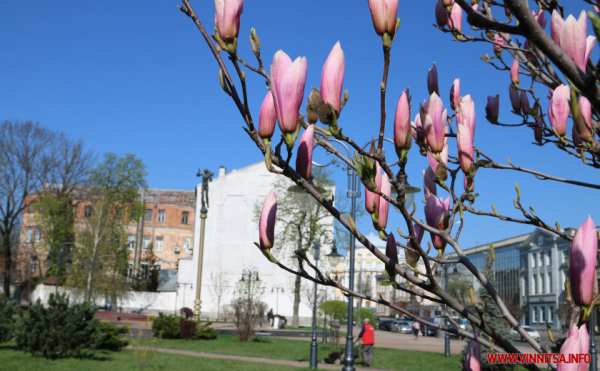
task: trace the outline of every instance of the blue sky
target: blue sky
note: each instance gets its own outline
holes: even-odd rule
[[[148,165],[148,183],[152,188],[192,189],[197,182],[196,170],[205,167],[217,172],[219,166],[225,166],[229,172],[262,160],[261,154],[242,129],[243,122],[230,98],[222,92],[217,78],[218,68],[195,25],[177,9],[178,1],[151,0],[127,2],[112,0],[98,2],[33,0],[26,2],[4,1],[0,6],[0,118],[38,121],[46,127],[63,131],[73,138],[82,138],[88,148],[97,152],[134,153]],[[532,168],[557,176],[598,183],[598,175],[579,161],[549,146],[542,148],[531,145],[533,134],[529,128],[502,128],[493,126],[484,119],[487,95],[501,94],[501,122],[516,123],[518,118],[510,113],[508,96],[509,76],[485,64],[478,56],[492,53],[491,44],[459,44],[433,27],[435,0],[423,1],[401,1],[398,14],[402,22],[394,45],[388,83],[386,136],[391,137],[394,112],[401,92],[410,86],[414,118],[420,102],[427,99],[426,74],[433,62],[437,63],[441,96],[447,107],[450,87],[455,78],[461,79],[461,95],[471,94],[475,102],[477,118],[475,145],[498,162],[504,163],[507,155],[515,165]],[[323,64],[335,42],[340,41],[346,56],[346,75],[344,89],[348,89],[350,99],[339,120],[344,132],[361,143],[378,134],[379,125],[379,90],[383,62],[380,38],[375,34],[366,1],[293,1],[255,0],[246,2],[241,22],[239,53],[247,61],[256,66],[248,41],[249,29],[254,26],[261,40],[263,61],[268,67],[276,50],[283,49],[292,59],[306,55],[308,63],[307,94],[312,86],[318,87]],[[556,220],[564,227],[578,227],[589,214],[600,225],[597,191],[546,181],[537,181],[531,176],[510,171],[481,169],[476,177],[477,208],[490,211],[493,202],[501,214],[521,217],[512,205],[515,181],[521,185],[523,203],[552,225]],[[532,231],[533,227],[505,223],[492,218],[467,216],[460,241],[464,248]],[[265,91],[263,78],[247,71],[251,109],[256,120]],[[421,172],[428,162],[412,148],[407,169],[411,183],[421,188]],[[213,1],[192,1],[193,6],[208,30],[213,29],[214,7]],[[337,168],[334,177],[342,191],[346,189],[346,174]],[[387,230],[395,231],[402,220],[391,215]],[[366,235],[373,230],[366,218],[360,222]],[[314,160],[323,160],[323,150],[317,147]],[[450,139],[450,155],[457,154],[455,141]],[[597,45],[591,58],[597,61],[600,49]],[[567,7],[567,13],[579,14],[579,9]],[[422,192],[417,198],[422,218]],[[387,148],[390,158],[396,158],[392,147]],[[537,95],[544,96],[547,90],[540,88]]]

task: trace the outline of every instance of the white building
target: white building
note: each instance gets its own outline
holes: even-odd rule
[[[293,314],[293,284],[295,276],[283,270],[266,259],[254,244],[259,241],[258,222],[255,217],[255,210],[258,204],[260,210],[267,194],[272,189],[277,178],[283,176],[271,173],[266,168],[265,163],[261,161],[245,168],[226,173],[225,167],[221,167],[218,173],[209,184],[209,205],[205,228],[201,296],[202,303],[201,318],[216,319],[218,309],[217,298],[214,292],[215,282],[210,276],[221,275],[228,283],[226,292],[222,299],[219,311],[235,297],[234,291],[239,285],[244,269],[257,270],[264,292],[262,299],[274,312],[286,317],[290,324]],[[201,183],[196,188],[196,197],[195,226],[192,258],[179,260],[177,307],[188,307],[193,309],[196,292],[196,287],[200,234]],[[299,318],[301,325],[310,325],[312,312],[304,295],[301,295]],[[290,260],[279,256],[280,251],[273,251],[274,256],[279,257],[284,264]],[[303,287],[309,287],[310,282],[303,280]],[[320,259],[320,266],[327,263],[327,259]],[[333,218],[331,224],[333,230]]]

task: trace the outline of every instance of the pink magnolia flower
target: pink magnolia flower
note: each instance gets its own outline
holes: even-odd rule
[[[545,12],[542,8],[542,10],[538,11],[538,13],[532,11],[532,14],[536,20],[539,25],[543,28],[545,28],[547,23],[547,19],[545,19]]]
[[[421,120],[429,146],[433,152],[438,153],[443,150],[445,135],[447,131],[447,127],[446,123],[447,119],[447,109],[443,109],[443,104],[439,96],[434,92],[421,110]]]
[[[474,11],[478,11],[479,9],[479,8],[478,4],[474,4],[473,6],[472,4],[472,8]]]
[[[505,43],[503,38],[497,33],[495,33],[494,36],[494,43],[495,43],[493,47],[494,54],[497,56],[500,56],[503,49],[503,47],[502,47]]]
[[[444,27],[447,23],[448,18],[446,9],[441,0],[438,0],[438,1],[435,8],[435,14],[436,22],[439,27]]]
[[[274,243],[274,231],[276,218],[277,204],[277,197],[274,191],[272,189],[267,196],[264,202],[259,222],[259,237],[260,247],[263,249],[269,249],[273,247]]]
[[[471,133],[471,137],[474,138],[475,124],[476,126],[475,115],[475,110],[474,103],[470,95],[466,95],[466,96],[459,99],[458,104],[458,110],[456,113],[457,123],[464,125],[468,127]]]
[[[389,211],[389,202],[382,197],[378,196],[380,199],[379,203],[378,216],[378,220],[381,230],[385,230],[387,223]],[[381,187],[380,189],[382,193],[388,197],[392,196],[391,195],[391,184],[388,176],[385,172],[381,177]]]
[[[586,324],[584,324],[578,328],[577,324],[573,324],[565,341],[561,347],[560,351],[560,355],[564,355],[568,360],[569,354],[585,354],[589,353],[589,336]],[[586,363],[559,363],[557,366],[557,371],[586,371],[588,367]]]
[[[396,275],[395,269],[395,265],[399,263],[396,242],[393,233],[390,233],[387,238],[386,247],[386,256],[390,259],[390,263],[386,265],[386,270],[391,277]]]
[[[527,93],[526,91],[521,91],[520,96],[521,109],[523,113],[523,114],[528,115],[529,111],[529,103]]]
[[[573,125],[571,134],[574,146],[582,146],[583,144],[583,142],[579,136],[575,125]]]
[[[461,168],[464,174],[466,175],[470,174],[471,167],[474,161],[473,138],[469,127],[459,122],[457,126],[457,139],[458,155]]]
[[[379,207],[380,201],[380,197],[378,194],[371,192],[365,187],[365,209],[370,213],[374,213]],[[375,181],[377,189],[381,189],[382,176],[381,173],[381,168],[378,162],[375,160],[376,168],[376,172]]]
[[[551,29],[551,34],[552,38],[575,63],[582,71],[586,72],[586,65],[589,59],[591,53],[595,45],[596,37],[592,36],[587,36],[587,17],[585,11],[581,12],[577,20],[570,14],[565,21],[555,9],[552,14]]]
[[[426,138],[424,129],[421,122],[420,114],[415,115],[415,120],[412,124],[413,128],[412,133],[412,135],[415,141],[420,145],[426,143]]]
[[[406,89],[400,96],[397,106],[394,123],[394,142],[396,149],[410,149],[412,142],[412,134],[410,118],[410,106]]]
[[[398,0],[368,0],[369,7],[371,12],[373,22],[376,33],[382,37],[387,32],[391,37],[395,32],[397,19],[396,18],[398,6]]]
[[[434,62],[432,67],[428,70],[427,83],[429,94],[432,95],[434,91],[439,97],[438,77],[437,68],[435,62]]]
[[[506,6],[506,1],[504,1],[504,6],[505,14],[507,17],[511,15],[512,13],[510,9]]]
[[[598,236],[594,222],[589,215],[586,220],[576,232],[572,243],[570,265],[570,275],[571,291],[574,303],[580,306],[588,306],[591,304],[593,297],[596,261],[598,248]]]
[[[450,197],[448,197],[444,200],[433,195],[431,195],[427,200],[426,206],[424,208],[427,224],[433,228],[442,229],[449,219],[450,213],[449,214],[450,206]],[[441,237],[430,233],[433,245],[437,249],[442,249],[445,247],[446,243]]]
[[[438,162],[429,151],[427,154],[427,159],[430,166],[435,174],[439,175],[438,171],[438,167],[439,163]],[[448,158],[448,147],[447,143],[448,139],[446,137],[444,140],[444,147],[442,151],[441,153],[440,151],[440,159],[443,164],[447,166]],[[445,171],[445,169],[440,169],[440,172]]]
[[[589,101],[586,97],[582,96],[578,102],[579,110],[579,116],[574,126],[580,139],[586,142],[592,142],[595,138],[594,134],[594,130],[592,122],[592,114],[591,105]]]
[[[331,51],[323,67],[321,78],[320,93],[325,103],[331,103],[339,116],[341,105],[341,97],[345,71],[345,56],[338,40]]]
[[[224,42],[231,42],[239,35],[240,19],[243,9],[243,0],[215,0],[216,15],[215,16],[215,24],[218,30],[219,36]]]
[[[423,172],[423,177],[424,195],[425,199],[428,199],[430,195],[437,195],[437,187],[435,181],[435,173],[431,166],[430,166],[425,170]]]
[[[295,132],[297,126],[299,109],[302,102],[307,72],[307,62],[305,57],[298,57],[293,63],[287,54],[280,50],[275,54],[271,68],[271,75],[273,96],[277,114],[278,123],[282,132],[286,134]]]
[[[273,97],[270,90],[266,95],[261,106],[259,117],[259,121],[258,132],[261,137],[270,139],[273,135],[277,118],[274,104]]]
[[[519,92],[515,86],[511,83],[509,87],[509,95],[512,107],[515,112],[520,113],[521,107],[520,96]]]
[[[558,136],[563,137],[566,133],[567,122],[570,114],[570,108],[569,104],[570,96],[570,91],[569,87],[563,84],[556,88],[550,100],[548,111],[548,118],[552,127]]]
[[[514,59],[512,65],[511,64],[510,74],[511,80],[513,84],[518,85],[520,81],[519,76],[519,61],[516,59]]]
[[[461,7],[456,3],[454,3],[452,7],[451,13],[448,16],[447,24],[449,29],[458,31],[459,33],[462,32],[462,19],[463,11]]]
[[[490,96],[488,96],[487,99],[486,112],[488,119],[489,119],[493,122],[497,122],[497,120],[499,116],[499,95],[494,96],[496,97]]]
[[[442,0],[442,2],[443,6],[447,7],[452,5],[454,4],[454,0]]]
[[[450,103],[452,110],[456,110],[460,96],[460,81],[457,77],[454,81],[450,91]]]
[[[416,224],[413,225],[413,226],[415,237],[418,243],[421,244],[421,243],[425,230],[418,225]],[[410,239],[407,239],[407,245],[411,244],[410,243]]]
[[[308,180],[310,176],[311,172],[312,163],[312,159],[314,144],[314,125],[309,125],[308,127],[301,136],[297,152],[296,165],[296,170],[303,178]]]
[[[471,339],[466,350],[465,356],[465,360],[464,371],[481,371],[481,347],[480,343],[476,342],[477,341]]]

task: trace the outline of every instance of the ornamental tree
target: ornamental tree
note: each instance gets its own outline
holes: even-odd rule
[[[321,83],[309,82],[308,87],[317,85],[307,94],[307,69],[315,65],[304,56],[289,56],[281,50],[274,54],[271,67],[265,66],[272,58],[261,55],[261,43],[255,28],[250,29],[250,45],[256,61],[244,60],[237,51],[245,45],[238,40],[239,33],[224,40],[218,31],[210,35],[188,0],[179,9],[194,22],[216,60],[221,87],[233,101],[244,123],[244,130],[261,153],[269,170],[289,179],[312,195],[348,232],[384,263],[391,285],[396,289],[441,304],[444,315],[452,322],[448,307],[462,314],[476,331],[432,323],[411,314],[400,306],[344,287],[317,268],[304,248],[297,250],[300,267],[295,269],[271,247],[257,244],[264,256],[282,269],[308,280],[338,288],[351,296],[389,306],[425,325],[456,333],[484,346],[509,353],[519,353],[505,333],[495,330],[485,318],[486,308],[473,290],[469,305],[442,288],[434,268],[448,264],[462,264],[487,293],[503,319],[541,354],[543,349],[519,324],[488,278],[493,259],[487,269],[479,271],[463,251],[460,238],[468,215],[495,219],[544,229],[572,243],[578,266],[595,266],[598,236],[591,216],[574,235],[560,228],[560,223],[542,219],[522,196],[520,186],[516,184],[514,206],[518,216],[499,213],[495,205],[475,205],[476,197],[493,189],[477,188],[480,169],[506,170],[502,174],[525,174],[537,179],[600,190],[600,184],[568,179],[513,164],[507,157],[507,164],[499,162],[487,150],[487,138],[480,138],[476,127],[483,119],[476,120],[475,106],[484,106],[489,124],[504,127],[517,126],[531,129],[532,145],[584,164],[586,172],[600,168],[599,116],[600,102],[599,68],[589,59],[597,40],[590,32],[600,33],[600,21],[594,12],[569,15],[558,1],[488,0],[439,0],[436,5],[419,1],[422,11],[428,13],[442,36],[456,40],[456,51],[451,58],[468,58],[467,47],[462,54],[461,43],[488,48],[481,60],[506,74],[506,86],[489,86],[493,93],[488,97],[473,95],[460,84],[460,78],[471,71],[456,70],[450,80],[438,79],[438,66],[432,61],[426,78],[428,94],[412,100],[408,90],[399,98],[393,125],[395,152],[383,152],[385,129],[388,124],[386,94],[397,81],[388,81],[392,54],[417,52],[404,50],[399,16],[406,17],[397,0],[368,0],[377,41],[383,54],[383,79],[372,83],[379,87],[380,111],[372,112],[373,120],[360,123],[370,128],[371,147],[360,147],[366,138],[350,138],[344,107],[348,104],[348,91],[343,94],[345,63],[351,56],[343,52],[343,46],[354,41],[345,39],[342,30],[323,68]],[[386,241],[395,229],[399,237],[390,242],[406,252],[407,263],[400,265],[391,257],[378,250],[357,227],[352,217],[336,208],[332,195],[321,195],[308,180],[311,147],[311,139],[346,167],[356,171],[365,190],[365,208],[381,238]],[[571,269],[571,284],[575,300],[571,302],[570,318],[572,338],[583,328],[598,297],[593,296],[594,269]],[[427,205],[405,205],[407,186],[406,166],[420,157],[426,158],[430,169],[423,169]],[[250,73],[258,75],[272,95],[273,108],[270,99],[263,100],[269,107],[250,107],[248,96],[254,94],[263,99],[265,90],[254,92],[247,80]],[[508,88],[514,118],[501,117],[499,91]],[[238,13],[232,12],[226,24],[236,24],[235,32],[249,30]],[[402,220],[400,225],[387,224],[390,204],[398,209]],[[468,369],[480,369],[480,352],[473,351],[469,357]],[[344,8],[335,8],[330,23],[345,18]],[[353,151],[349,157],[336,147],[341,142]],[[260,109],[264,130],[257,128],[254,120]],[[445,258],[444,251],[451,248],[459,255],[454,259]],[[514,152],[510,142],[502,146],[505,156]],[[429,247],[421,232],[429,234],[433,243]],[[274,133],[273,117],[279,123],[280,133]],[[436,46],[433,40],[423,40],[424,47]],[[306,112],[300,112],[301,99],[306,99]],[[240,2],[231,0],[229,6],[235,10]],[[404,278],[409,284],[398,284],[396,276]],[[396,160],[400,166],[398,172],[391,169]],[[426,218],[419,218],[416,211],[424,211]],[[536,364],[528,364],[527,369],[538,370]],[[277,218],[268,218],[260,222],[276,222]],[[392,197],[388,188],[393,188],[398,196]],[[230,1],[216,1],[218,7]],[[369,17],[366,6],[362,17]],[[219,19],[217,29],[225,22]],[[581,215],[582,223],[589,216]]]

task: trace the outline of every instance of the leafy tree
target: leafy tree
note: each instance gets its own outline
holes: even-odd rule
[[[342,322],[347,316],[348,311],[348,307],[347,303],[337,300],[332,301],[327,301],[321,304],[318,308],[323,312],[327,322],[327,326],[329,334],[333,340],[333,341],[338,351],[339,349],[340,329]]]
[[[36,356],[43,356],[50,359],[78,356],[83,349],[95,347],[102,342],[105,336],[100,330],[100,320],[94,317],[95,309],[88,303],[69,305],[69,298],[64,294],[56,296],[51,293],[46,306],[42,305],[40,300],[30,307],[28,311],[23,312],[14,332],[16,344],[19,349]]]
[[[75,287],[84,291],[86,300],[99,295],[110,297],[115,306],[118,298],[127,292],[128,288],[125,275],[129,253],[124,228],[130,219],[125,216],[125,211],[139,213],[143,207],[140,201],[139,189],[147,187],[145,178],[147,174],[144,163],[132,154],[127,154],[121,157],[113,153],[105,153],[103,161],[96,166],[89,174],[89,185],[86,190],[86,197],[91,208],[91,215],[85,219],[83,225],[78,233],[78,240],[77,247],[74,252],[73,263],[74,270],[71,283]]]
[[[159,317],[154,319],[152,326],[153,333],[155,337],[159,337],[165,339],[180,339],[180,330],[179,326],[180,322],[184,321],[184,317],[173,315],[166,315],[160,312]]]
[[[213,294],[217,299],[217,321],[219,320],[221,301],[223,297],[229,289],[229,281],[227,278],[225,273],[221,270],[217,272],[211,272],[210,278],[211,284],[210,288]]]

